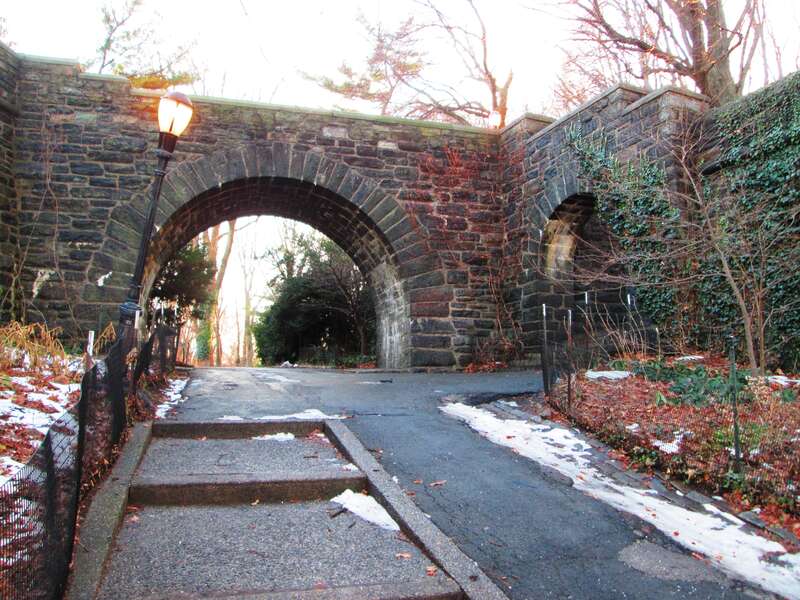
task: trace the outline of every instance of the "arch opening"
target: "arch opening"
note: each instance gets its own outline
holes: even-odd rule
[[[625,305],[626,288],[621,282],[611,234],[598,215],[595,198],[588,194],[576,194],[566,199],[554,210],[543,229],[540,259],[542,266],[541,270],[549,285],[551,301],[558,299],[555,316],[559,321],[563,320],[562,312],[573,308],[573,334],[580,334],[584,328],[578,321],[595,321],[594,327],[599,323],[607,326],[622,319],[627,312]]]
[[[147,298],[157,274],[172,255],[203,231],[219,223],[241,217],[262,216],[280,217],[304,223],[326,236],[345,251],[365,277],[374,299],[376,318],[376,351],[379,366],[386,368],[403,368],[409,366],[409,304],[403,284],[399,277],[395,250],[383,231],[368,215],[348,200],[325,188],[300,180],[281,177],[258,177],[233,180],[207,190],[186,201],[167,217],[152,241],[143,284],[142,297]]]

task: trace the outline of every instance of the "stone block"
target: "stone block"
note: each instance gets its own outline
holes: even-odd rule
[[[455,357],[452,351],[425,349],[412,349],[411,354],[411,367],[418,366],[449,367],[455,365]]]

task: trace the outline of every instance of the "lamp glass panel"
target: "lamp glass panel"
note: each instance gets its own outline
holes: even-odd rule
[[[165,97],[160,100],[158,112],[159,130],[166,133],[171,133],[177,136],[181,135],[188,125],[192,117],[193,111],[191,107],[167,97]]]

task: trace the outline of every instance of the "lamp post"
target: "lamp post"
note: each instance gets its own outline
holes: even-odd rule
[[[188,126],[193,114],[193,104],[185,94],[172,90],[160,98],[158,111],[159,139],[158,147],[155,152],[158,159],[145,226],[141,237],[137,260],[126,299],[120,306],[119,339],[128,340],[133,330],[137,315],[143,310],[138,303],[141,291],[142,281],[148,248],[152,235],[160,193],[168,162],[172,157],[178,138]],[[130,349],[130,343],[125,343]]]

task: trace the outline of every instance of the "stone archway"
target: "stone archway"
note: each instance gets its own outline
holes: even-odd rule
[[[557,307],[555,316],[563,321],[561,312],[573,308],[574,324],[580,319],[591,319],[607,326],[621,318],[625,312],[623,301],[625,290],[619,281],[610,232],[601,220],[596,207],[596,200],[592,194],[578,193],[568,197],[553,210],[544,224],[539,253],[543,284],[547,289],[547,294],[544,298]]]
[[[202,231],[222,221],[244,216],[269,215],[297,220],[314,227],[344,249],[366,277],[375,296],[379,365],[388,368],[416,367],[411,346],[411,307],[405,281],[423,269],[433,270],[437,267],[427,255],[421,267],[418,250],[423,243],[404,210],[372,180],[350,169],[346,164],[325,157],[318,153],[276,142],[239,147],[176,165],[166,176],[157,224],[159,229],[152,242],[142,294],[145,299],[157,273],[174,252]]]

